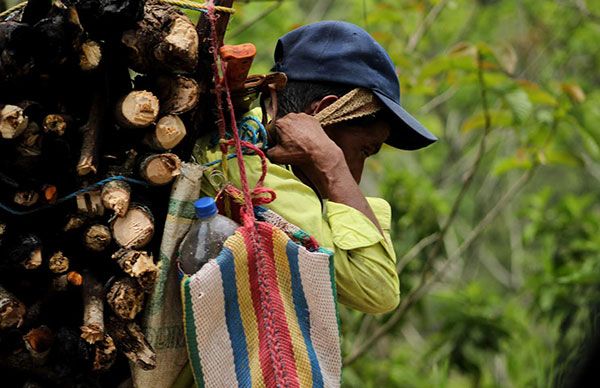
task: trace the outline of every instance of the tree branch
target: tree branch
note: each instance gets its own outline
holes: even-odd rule
[[[229,36],[230,38],[234,38],[245,31],[264,18],[281,6],[284,0],[277,0],[277,2],[269,7],[264,9],[263,11],[250,20],[244,23],[234,30]]]
[[[417,28],[413,34],[409,39],[406,49],[406,53],[412,53],[424,35],[431,26],[439,16],[441,12],[445,7],[450,0],[441,0],[435,5]]]
[[[430,252],[424,265],[423,269],[422,278],[425,279],[428,274],[429,268],[441,249],[443,240],[450,227],[454,221],[465,196],[472,183],[479,168],[484,155],[486,151],[486,141],[491,129],[491,117],[487,97],[487,89],[485,84],[483,66],[483,59],[479,49],[477,53],[478,73],[478,79],[480,87],[481,100],[484,117],[484,132],[481,138],[475,159],[472,164],[470,169],[465,175],[461,189],[453,204],[449,215],[442,227],[438,235],[437,243]]]

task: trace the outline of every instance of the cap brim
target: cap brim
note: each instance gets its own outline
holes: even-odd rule
[[[398,120],[392,120],[390,131],[390,135],[385,143],[396,148],[407,150],[416,150],[427,146],[438,140],[437,137],[430,132],[398,104],[391,99],[379,92],[374,90],[373,92],[388,109],[392,114],[392,118]]]

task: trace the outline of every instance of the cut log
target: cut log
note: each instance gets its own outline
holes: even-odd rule
[[[174,178],[180,174],[181,162],[178,156],[172,153],[165,153],[161,154],[155,154],[147,157],[140,163],[140,175],[149,183],[156,186],[168,184],[174,180]]]
[[[25,305],[9,292],[0,285],[0,329],[7,329],[13,327],[19,327],[23,322],[26,313],[26,309]]]
[[[76,196],[77,207],[80,213],[87,216],[91,217],[98,216],[103,216],[105,208],[102,203],[101,194],[101,190],[93,190]]]
[[[0,82],[5,81],[17,81],[22,77],[30,75],[36,67],[36,60],[38,53],[36,42],[36,33],[30,25],[14,21],[0,22],[0,56],[2,60],[0,63]]]
[[[26,207],[30,207],[38,203],[40,197],[38,193],[34,190],[28,190],[26,191],[20,191],[15,194],[13,200],[18,205]]]
[[[75,271],[70,271],[67,275],[67,279],[68,283],[72,285],[77,287],[82,286],[83,282],[83,276],[79,273]]]
[[[145,136],[144,143],[154,150],[162,151],[166,151],[170,150],[179,144],[186,134],[186,130],[185,125],[179,117],[175,115],[168,115],[163,117],[158,121],[154,130]]]
[[[110,244],[112,240],[111,233],[110,229],[107,226],[99,224],[94,224],[87,228],[84,234],[84,245],[92,251],[97,252],[101,252],[105,250]]]
[[[95,352],[93,364],[93,370],[98,371],[105,371],[109,369],[114,363],[116,359],[117,355],[117,350],[114,342],[111,336],[107,334],[104,334],[103,338],[99,341],[95,343]]]
[[[64,226],[62,231],[66,232],[78,229],[82,227],[86,222],[86,217],[83,215],[79,214],[75,214],[68,217],[67,221]],[[78,202],[79,204],[79,199]]]
[[[23,133],[27,127],[29,121],[26,115],[25,116],[22,108],[14,105],[4,105],[0,110],[0,134],[3,139],[14,139]]]
[[[88,343],[93,344],[104,339],[104,307],[103,303],[104,299],[104,293],[102,284],[98,281],[88,272],[83,274],[83,302],[84,306],[83,323],[81,327],[81,337]]]
[[[131,320],[135,318],[138,313],[142,310],[144,302],[144,292],[137,281],[133,278],[123,278],[114,282],[107,294],[107,302],[117,316],[126,320]]]
[[[116,180],[108,182],[104,185],[101,194],[102,202],[105,208],[113,210],[117,216],[124,217],[127,212],[130,203],[131,189],[130,185],[124,181]]]
[[[18,152],[23,158],[32,157],[39,157],[42,153],[42,134],[40,129],[38,125],[34,122],[29,122],[26,129],[23,132],[19,139],[18,144],[16,148]]]
[[[194,25],[185,14],[172,6],[155,0],[148,0],[144,9],[144,18],[136,24],[136,28],[126,31],[122,36],[121,41],[128,50],[128,57],[132,69],[141,73],[150,73],[158,71],[181,72],[191,72],[197,67],[199,38]]]
[[[92,101],[92,105],[89,112],[88,120],[80,129],[82,136],[82,143],[80,157],[77,167],[78,176],[84,176],[90,174],[95,174],[97,171],[98,145],[100,129],[104,121],[105,105],[104,96],[100,93],[96,93]]]
[[[146,252],[127,249],[121,249],[111,256],[112,257],[126,274],[136,279],[144,291],[148,292],[152,291],[158,275],[158,267],[154,262],[152,256]]]
[[[52,279],[51,288],[53,291],[62,292],[68,290],[69,286],[78,287],[82,286],[83,282],[83,276],[79,272],[71,271],[65,274],[62,274]]]
[[[107,328],[110,334],[114,339],[119,349],[124,353],[127,358],[133,362],[139,367],[145,370],[155,369],[156,365],[156,355],[154,350],[144,336],[140,327],[134,322],[129,322],[123,321],[115,317],[109,317],[107,324]]]
[[[90,71],[98,68],[102,58],[101,47],[99,43],[95,41],[91,40],[87,40],[82,44],[80,54],[79,60],[80,68],[85,71]]]
[[[30,270],[36,269],[40,267],[42,263],[42,242],[39,237],[33,234],[26,234],[17,237],[16,241],[14,241],[12,247],[8,249],[7,258],[15,267]]]
[[[26,348],[31,354],[34,365],[39,366],[44,364],[47,359],[54,340],[54,334],[51,329],[43,325],[41,326],[30,330],[23,338]]]
[[[162,114],[179,114],[187,112],[193,109],[198,104],[200,93],[200,89],[198,83],[192,78],[179,75],[161,75],[156,78],[156,85],[157,95],[161,103],[160,110]]]
[[[140,204],[132,203],[129,208],[125,216],[116,218],[111,224],[113,237],[120,246],[125,248],[138,249],[143,247],[151,241],[154,233],[154,218],[149,208]]]
[[[70,263],[68,257],[65,256],[62,251],[57,251],[51,256],[49,260],[48,267],[51,272],[59,274],[66,272],[69,268]]]
[[[43,118],[43,124],[42,122],[44,132],[53,134],[57,136],[63,136],[68,128],[72,125],[72,119],[70,116],[62,114],[50,114]]]
[[[58,195],[58,190],[56,186],[52,185],[44,185],[42,189],[43,196],[43,200],[48,203],[55,203]]]
[[[118,124],[123,127],[128,128],[141,128],[146,127],[153,123],[157,118],[159,111],[159,101],[157,97],[149,91],[141,90],[137,90],[131,92],[125,96],[117,103],[116,107],[115,116]]]

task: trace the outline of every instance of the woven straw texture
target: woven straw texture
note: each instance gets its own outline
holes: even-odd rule
[[[325,250],[311,251],[296,243],[283,231],[266,222],[256,222],[257,229],[242,227],[227,240],[219,256],[205,265],[193,276],[184,278],[181,289],[184,306],[184,318],[187,344],[194,376],[199,386],[218,387],[339,387],[342,366],[331,254]],[[256,240],[260,246],[256,249]]]
[[[188,231],[195,216],[193,201],[199,197],[201,176],[204,168],[198,164],[183,163],[180,174],[175,181],[170,198],[169,209],[162,238],[158,263],[160,271],[155,288],[152,293],[144,317],[144,334],[157,353],[157,365],[155,369],[146,371],[132,364],[131,365],[134,386],[139,388],[154,387],[170,387],[176,379],[187,360],[187,354],[184,337],[180,296],[180,283],[177,272],[176,259],[176,250],[182,238]]]
[[[382,109],[382,105],[372,92],[367,89],[361,88],[356,88],[349,92],[327,107],[314,116],[323,126],[330,125],[359,118],[376,113]]]

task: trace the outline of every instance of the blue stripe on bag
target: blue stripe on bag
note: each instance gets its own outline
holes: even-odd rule
[[[295,309],[299,322],[300,327],[308,353],[311,365],[313,380],[313,387],[318,388],[323,388],[323,379],[320,366],[310,336],[310,319],[308,306],[302,286],[300,272],[298,264],[298,252],[299,246],[290,240],[287,244],[286,249],[286,254],[288,259],[292,281],[292,292]]]
[[[232,343],[236,375],[239,386],[244,387],[249,387],[252,385],[248,358],[247,344],[238,304],[237,289],[235,274],[235,267],[233,253],[225,246],[216,260],[221,272],[225,302],[225,308],[226,320],[231,343]]]

